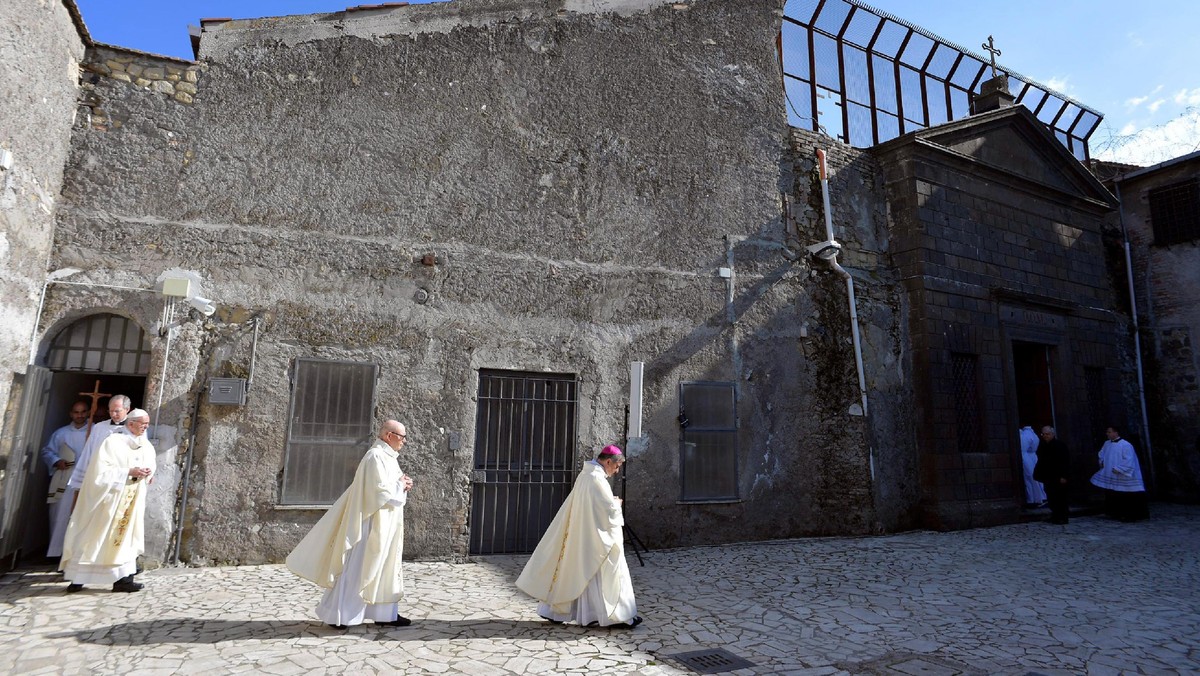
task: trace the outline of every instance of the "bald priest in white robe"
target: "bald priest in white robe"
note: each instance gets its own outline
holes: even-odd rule
[[[389,419],[381,427],[378,437],[357,467],[352,483],[286,559],[287,567],[297,575],[327,589],[315,611],[319,620],[339,630],[368,621],[387,626],[408,626],[412,621],[398,614],[398,602],[403,594],[402,560],[404,528],[403,509],[413,482],[402,472],[398,463],[398,453],[406,441],[405,425]]]
[[[69,583],[68,592],[80,592],[85,584],[112,584],[113,592],[138,592],[144,586],[134,581],[137,557],[144,551],[144,517],[146,493],[156,467],[155,450],[146,436],[150,416],[143,410],[134,408],[125,419],[126,434],[111,434],[96,448],[79,489],[77,503],[65,535],[60,569]]]
[[[540,601],[537,614],[553,623],[574,622],[584,626],[635,627],[643,620],[638,616],[630,574],[624,553],[622,503],[613,493],[608,479],[617,473],[625,458],[618,447],[610,445],[602,449],[596,460],[588,461],[576,480],[571,492],[548,528],[516,582],[518,588]]]

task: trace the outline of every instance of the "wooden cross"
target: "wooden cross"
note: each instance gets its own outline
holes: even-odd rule
[[[1001,50],[994,47],[993,36],[989,35],[987,42],[981,45],[984,50],[991,53],[991,65],[992,77],[996,77],[998,75],[997,70],[996,57],[1002,54]]]
[[[96,379],[93,391],[89,392],[78,392],[79,396],[83,397],[87,397],[91,399],[91,404],[88,419],[88,430],[85,437],[89,436],[93,425],[94,415],[98,407],[98,402],[101,398],[110,397],[113,395],[99,392],[100,380]]]

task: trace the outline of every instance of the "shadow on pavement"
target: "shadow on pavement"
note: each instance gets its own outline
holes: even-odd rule
[[[587,629],[571,625],[553,625],[540,621],[460,620],[452,621],[415,619],[412,626],[400,628],[378,626],[370,622],[340,630],[315,621],[166,619],[113,624],[106,627],[50,634],[51,638],[73,638],[79,642],[103,645],[208,644],[254,639],[293,639],[300,636],[318,638],[356,637],[368,640],[413,641],[440,641],[448,639],[494,638],[511,637],[521,632],[535,631],[536,635],[525,633],[522,638],[569,641],[576,640],[583,634],[628,631],[628,629]]]

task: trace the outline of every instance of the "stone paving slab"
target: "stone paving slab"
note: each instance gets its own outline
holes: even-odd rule
[[[552,626],[536,617],[535,604],[512,586],[525,556],[490,556],[471,563],[406,562],[407,597],[401,612],[415,620],[412,627],[378,629],[370,624],[339,632],[320,624],[312,614],[320,591],[277,565],[213,568],[174,568],[144,573],[145,591],[120,595],[95,587],[69,596],[59,575],[48,570],[17,571],[0,579],[0,673],[275,674],[689,674],[671,655],[719,647],[756,665],[729,674],[1075,675],[1200,673],[1200,506],[1154,506],[1151,521],[1126,525],[1099,517],[1074,518],[1068,526],[1032,523],[953,533],[917,532],[871,538],[826,538],[648,552],[643,567],[629,557],[644,624],[632,630]]]

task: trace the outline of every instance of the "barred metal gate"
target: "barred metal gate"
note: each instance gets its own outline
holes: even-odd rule
[[[480,370],[470,525],[470,554],[521,553],[532,551],[570,490],[575,476],[577,383],[574,375]]]

